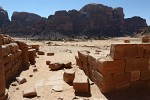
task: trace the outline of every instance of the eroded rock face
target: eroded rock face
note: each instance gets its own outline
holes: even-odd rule
[[[0,27],[4,24],[8,24],[10,21],[8,17],[8,14],[6,10],[4,10],[1,6],[0,8]]]
[[[3,31],[4,32],[8,34],[15,35],[29,35],[31,36],[37,33],[42,32],[45,26],[46,19],[41,17],[41,16],[31,13],[25,12],[14,12],[11,18],[11,20],[10,24],[6,27],[2,27]]]
[[[129,34],[130,34],[140,29],[146,28],[147,26],[146,20],[140,17],[136,16],[133,16],[135,17],[125,19],[125,26],[126,30],[128,33]]]
[[[54,15],[52,15],[48,16],[48,19],[42,17],[36,14],[25,12],[14,12],[11,18],[11,22],[9,23],[8,15],[6,11],[1,8],[0,11],[0,26],[4,34],[5,33],[11,35],[15,35],[22,36],[26,35],[27,36],[39,36],[46,35],[48,38],[50,34],[55,35],[57,35],[54,33],[59,33],[63,35],[72,36],[74,36],[85,35],[89,37],[96,36],[121,36],[124,34],[130,35],[135,31],[141,28],[143,28],[147,27],[147,25],[146,20],[140,17],[135,17],[124,19],[124,15],[123,8],[119,7],[118,8],[114,8],[102,5],[103,4],[87,4],[78,11],[76,10],[64,11],[66,10],[56,11]]]

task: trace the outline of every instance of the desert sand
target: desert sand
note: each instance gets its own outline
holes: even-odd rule
[[[117,39],[102,40],[98,40],[78,41],[51,41],[39,41],[21,40],[29,44],[39,44],[40,46],[40,51],[44,51],[45,55],[37,55],[36,60],[36,64],[34,65],[30,65],[29,70],[22,71],[20,75],[18,76],[26,78],[27,82],[23,84],[19,85],[16,81],[12,82],[16,84],[16,86],[14,86],[10,85],[8,89],[9,91],[9,100],[106,100],[106,96],[110,100],[122,100],[126,99],[122,97],[126,97],[124,93],[121,94],[124,96],[119,96],[117,95],[119,94],[110,95],[106,95],[104,96],[100,91],[98,87],[94,84],[90,85],[91,89],[91,93],[86,95],[79,94],[77,95],[74,90],[72,85],[70,85],[63,81],[63,75],[64,69],[59,70],[55,71],[51,71],[48,65],[46,65],[46,61],[51,61],[51,63],[68,61],[72,62],[72,65],[76,65],[75,57],[78,53],[77,52],[81,50],[87,50],[91,52],[95,52],[96,54],[96,50],[100,50],[100,54],[104,54],[109,53],[110,45],[113,43],[119,43],[123,42],[124,38],[115,38]],[[22,94],[23,91],[27,89],[32,87],[36,87],[37,95],[36,97],[30,98],[24,98]],[[53,91],[53,85],[55,84],[62,84],[62,91],[60,92]],[[139,43],[141,39],[131,39],[131,42],[135,43]],[[54,53],[54,56],[47,56],[46,54],[49,53]],[[148,99],[143,99],[138,98],[141,100],[149,100],[150,98],[150,97],[146,95],[148,97],[144,97]],[[137,99],[131,96],[130,95],[131,99],[129,100],[135,100]],[[34,70],[36,67],[37,71],[33,73],[33,68]],[[51,44],[46,44],[47,42],[51,42]]]

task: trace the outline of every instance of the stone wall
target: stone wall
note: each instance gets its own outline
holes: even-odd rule
[[[147,43],[143,44],[112,44],[111,46],[110,53],[105,55],[99,55],[93,54],[87,51],[79,51],[78,54],[78,58],[76,55],[76,61],[78,66],[79,64],[80,69],[84,70],[85,74],[93,81],[95,82],[101,91],[102,93],[106,93],[119,90],[131,88],[138,88],[149,87],[150,85],[150,69],[149,65],[150,51],[150,44],[145,44]]]
[[[6,84],[14,78],[15,78],[15,77],[21,68],[22,66],[22,55],[21,57],[22,53],[22,50],[20,50],[18,44],[16,43],[15,42],[11,37],[4,35],[6,36],[2,35],[1,34],[2,38],[2,61],[4,65],[5,81]]]
[[[5,89],[7,84],[8,86],[9,84],[12,80],[16,78],[16,77],[22,70],[30,68],[29,67],[29,65],[34,63],[35,64],[36,49],[39,49],[37,48],[35,49],[31,48],[33,50],[29,50],[29,46],[26,43],[18,41],[13,40],[10,36],[6,35],[0,34],[0,100],[5,100],[5,97],[6,99],[8,95],[6,95],[7,93]],[[29,58],[32,58],[30,62],[29,59]],[[34,52],[31,52],[32,51]]]

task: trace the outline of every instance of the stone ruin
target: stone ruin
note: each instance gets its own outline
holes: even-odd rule
[[[98,55],[91,53],[88,51],[80,51],[78,52],[78,56],[76,56],[76,62],[80,69],[84,70],[85,74],[98,86],[102,93],[107,93],[111,92],[116,91],[127,89],[133,89],[138,88],[149,87],[150,85],[150,65],[149,61],[150,55],[150,44],[146,43],[133,44],[129,43],[124,43],[120,44],[112,44],[109,52],[103,55]]]
[[[0,68],[0,100],[4,100],[6,99],[8,95],[7,93],[6,86],[9,85],[9,84],[21,71],[29,68],[29,64],[35,64],[35,55],[36,57],[35,50],[36,52],[35,47],[29,49],[27,44],[23,42],[13,40],[10,36],[6,35],[0,34],[0,65],[1,63]],[[36,48],[37,49],[38,49],[37,45]]]
[[[133,44],[129,42],[125,43],[119,44],[112,44],[109,52],[105,52],[105,54],[95,54],[91,52],[87,51],[80,51],[78,52],[78,56],[75,56],[77,65],[78,65],[81,70],[79,70],[75,72],[71,70],[67,70],[67,69],[64,71],[64,81],[68,83],[72,82],[75,92],[83,92],[87,93],[90,90],[88,77],[89,78],[98,86],[102,93],[107,93],[124,89],[136,88],[145,87],[149,87],[150,85],[150,66],[149,62],[150,54],[150,45],[149,43],[145,43]],[[26,43],[18,41],[13,40],[10,36],[0,34],[0,39],[0,92],[0,100],[5,100],[5,97],[6,99],[8,95],[7,93],[6,86],[9,85],[12,80],[23,70],[28,69],[30,64],[33,65],[37,62],[35,61],[36,53],[36,52],[42,54],[39,50],[39,45],[27,45]],[[46,61],[46,63],[51,69],[59,67],[58,69],[60,69],[60,65],[59,63],[54,63],[54,64],[49,61]],[[61,67],[68,68],[72,67],[71,66],[71,62],[68,62],[61,65]],[[53,53],[48,53],[47,56],[55,55]]]

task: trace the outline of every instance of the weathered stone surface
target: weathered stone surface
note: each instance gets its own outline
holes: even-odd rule
[[[49,68],[52,70],[57,70],[63,67],[63,63],[51,63],[50,65],[49,63]]]
[[[149,65],[149,59],[147,58],[133,58],[131,59],[127,59],[126,62],[125,71],[127,72],[136,71],[143,70],[147,70]]]
[[[84,70],[77,70],[75,73],[75,78],[73,82],[73,87],[75,91],[76,92],[78,92],[81,93],[79,92],[83,93],[91,92],[89,91],[90,89],[89,82],[87,77],[83,71]]]
[[[110,57],[106,57],[106,58],[101,59],[98,61],[97,62],[98,71],[104,75],[104,74],[107,75],[105,74],[119,73],[123,73],[124,71],[125,65],[125,61],[123,60],[114,60]]]
[[[138,30],[138,29],[142,29],[147,27],[148,26],[145,19],[142,18],[137,16],[133,16],[135,17],[125,19],[125,25],[126,31],[130,33],[129,35]]]
[[[65,69],[64,71],[63,78],[65,82],[69,83],[73,83],[73,81],[75,77],[75,71],[72,69]]]
[[[121,36],[125,33],[130,34],[139,29],[147,27],[147,24],[145,19],[138,17],[134,17],[126,19],[124,19],[124,15],[123,8],[120,7],[116,8],[109,7],[101,4],[87,4],[78,11],[76,10],[70,10],[68,11],[64,10],[56,11],[54,15],[49,15],[48,18],[44,18],[38,15],[33,13],[23,12],[14,12],[11,18],[11,21],[9,21],[7,12],[1,8],[0,11],[1,11],[0,16],[1,14],[0,21],[0,27],[2,28],[2,32],[13,35],[14,36],[38,36],[38,38],[43,38],[40,36],[45,36],[45,38],[51,38],[53,34],[57,38],[58,33],[61,36],[69,36],[86,35],[87,37],[94,36],[99,36],[97,37],[106,36]]]

